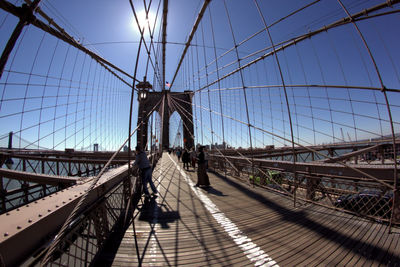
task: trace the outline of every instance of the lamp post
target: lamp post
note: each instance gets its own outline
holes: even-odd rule
[[[138,100],[141,101],[145,100],[147,97],[149,89],[152,89],[152,85],[147,81],[146,80],[146,76],[144,76],[143,81],[138,83],[136,86],[137,89],[139,90],[138,95]]]
[[[147,97],[147,91],[145,90],[140,90],[138,96],[140,101],[145,100]]]
[[[149,89],[152,89],[152,85],[146,80],[146,76],[144,76],[143,81],[138,83],[136,87],[138,90],[138,94],[139,106],[141,111],[141,115],[140,113],[138,114],[139,118],[139,120],[142,124],[140,128],[141,128],[140,136],[138,142],[140,139],[140,145],[142,146],[146,144],[148,140],[145,140],[146,136],[147,136],[145,131],[147,131],[147,122],[145,126],[146,118],[145,119],[146,115],[145,101],[147,98]],[[144,147],[141,148],[145,149]]]

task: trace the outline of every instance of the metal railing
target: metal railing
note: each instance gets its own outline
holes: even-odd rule
[[[135,208],[142,194],[141,179],[137,179],[137,168],[130,168],[131,174],[127,164],[104,173],[93,188],[89,190],[92,179],[90,178],[32,203],[13,210],[6,214],[0,215],[3,223],[1,231],[7,233],[0,239],[0,252],[4,266],[9,266],[17,264],[42,265],[43,258],[55,241],[60,228],[64,223],[73,208],[83,195],[87,191],[83,204],[65,230],[62,238],[48,256],[46,265],[57,266],[88,266],[99,255],[115,229],[130,221],[129,215]],[[156,164],[159,157],[158,153],[150,156],[150,161]],[[24,222],[15,229],[10,221]],[[12,252],[7,253],[14,244],[20,244]]]
[[[61,151],[32,151],[8,150],[0,152],[0,191],[0,214],[25,205],[75,184],[78,181],[82,181],[98,174],[103,167],[107,160],[104,157],[110,153],[69,153]],[[126,164],[127,160],[126,155],[121,155],[107,167],[110,169]]]
[[[51,256],[51,261],[49,266],[88,266],[96,257],[101,251],[110,236],[117,227],[121,227],[125,214],[127,202],[127,197],[124,191],[124,186],[130,183],[136,188],[133,198],[136,199],[141,196],[141,180],[134,176],[126,179],[112,190],[89,207],[71,224],[65,237]],[[45,247],[40,249],[40,252],[34,253],[38,255],[29,259],[26,263],[34,266],[39,265],[44,255]]]
[[[376,178],[376,174],[380,174],[379,180],[375,180],[334,163],[322,163],[322,168],[315,162],[311,163],[297,162],[295,173],[291,168],[287,168],[287,164],[292,165],[292,162],[284,161],[255,159],[253,164],[245,159],[237,157],[216,155],[211,155],[209,165],[210,169],[239,179],[247,183],[286,195],[293,198],[294,202],[312,203],[326,207],[347,212],[360,216],[369,218],[381,222],[390,223],[394,207],[393,169],[389,166],[353,165],[363,172],[373,174]],[[400,224],[400,221],[394,218],[393,223]]]

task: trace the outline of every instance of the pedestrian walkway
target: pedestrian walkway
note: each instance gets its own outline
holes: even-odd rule
[[[395,266],[400,265],[400,234],[388,234],[388,226],[322,207],[309,204],[294,207],[293,200],[277,193],[272,193],[260,188],[253,188],[237,180],[209,173],[212,188],[206,190],[195,187],[197,172],[184,170],[175,156],[165,153],[152,174],[159,192],[159,197],[150,199],[139,205],[141,211],[135,219],[139,256],[137,256],[132,225],[127,230],[114,255],[110,255],[113,266],[138,266],[139,261],[145,266],[180,266],[184,265],[199,266],[270,266],[274,265],[285,266],[356,266],[386,265]]]

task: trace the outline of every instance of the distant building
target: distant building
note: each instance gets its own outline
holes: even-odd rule
[[[226,143],[226,142],[221,143],[223,144],[218,144],[216,143],[212,145],[211,144],[211,149],[218,149],[223,150],[228,148],[227,144]]]

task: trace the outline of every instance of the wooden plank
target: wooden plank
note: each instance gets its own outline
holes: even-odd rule
[[[347,238],[342,241],[342,245],[341,245],[330,255],[325,259],[323,261],[326,265],[331,266],[329,265],[335,266],[342,262],[345,257],[347,256],[352,257],[349,255],[354,253],[350,250],[348,250],[348,246],[351,246],[353,241],[356,240],[361,240],[364,235],[371,229],[365,225],[369,221],[365,221],[361,219],[357,220],[357,221],[353,219],[358,226],[353,232],[351,230],[347,232],[348,238]],[[320,263],[322,264],[322,260]]]
[[[297,238],[301,241],[302,245],[296,248],[297,253],[295,254],[285,255],[288,259],[285,261],[285,265],[314,265],[310,262],[317,261],[321,261],[321,259],[325,259],[328,251],[331,253],[340,247],[340,242],[347,233],[355,229],[354,224],[351,223],[352,219],[351,217],[345,218],[337,216],[336,215],[336,220],[325,221],[321,223],[318,228],[314,229],[305,235]],[[337,232],[337,236],[333,234]],[[331,216],[329,217],[334,218],[335,216]]]

